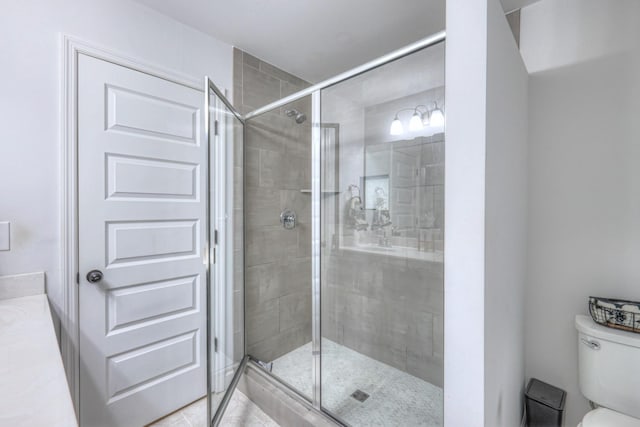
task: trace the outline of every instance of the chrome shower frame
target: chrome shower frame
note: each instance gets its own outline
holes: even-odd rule
[[[316,92],[334,85],[384,65],[411,54],[439,43],[445,41],[446,37],[446,31],[441,31],[418,41],[396,50],[364,64],[330,78],[259,108],[248,113],[242,117],[245,121],[280,107]]]
[[[321,302],[320,298],[321,276],[320,254],[321,250],[321,158],[321,91],[332,86],[402,58],[445,41],[447,32],[441,31],[359,66],[330,78],[243,115],[238,112],[215,85],[209,77],[205,77],[205,111],[207,115],[205,127],[209,151],[211,147],[211,132],[212,126],[209,112],[211,107],[211,91],[245,127],[248,120],[305,97],[311,95],[312,140],[311,144],[312,164],[311,190],[312,242],[311,262],[312,266],[312,326],[313,390],[311,400],[292,387],[261,367],[247,351],[246,329],[243,321],[244,351],[242,360],[213,418],[211,414],[211,355],[211,266],[214,260],[214,249],[211,245],[210,191],[207,191],[207,249],[206,270],[207,324],[207,419],[211,421],[211,425],[217,427],[220,422],[234,390],[247,365],[251,364],[272,379],[290,394],[309,404],[309,408],[330,418],[342,425],[346,424],[322,406],[321,361]],[[211,183],[210,168],[210,156],[208,156],[207,173],[208,182]]]

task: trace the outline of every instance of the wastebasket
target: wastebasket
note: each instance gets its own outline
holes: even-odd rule
[[[561,427],[563,416],[566,397],[566,392],[563,390],[534,378],[531,378],[525,391],[526,419],[528,427]]]

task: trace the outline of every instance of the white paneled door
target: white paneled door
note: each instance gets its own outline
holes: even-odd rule
[[[143,426],[206,395],[206,358],[205,268],[206,160],[207,150],[202,115],[203,93],[191,88],[86,55],[80,55],[78,62],[78,191],[80,353],[80,420],[83,427]]]

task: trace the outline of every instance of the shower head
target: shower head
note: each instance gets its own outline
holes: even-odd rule
[[[305,114],[298,111],[299,110],[293,109],[289,109],[291,110],[286,110],[285,113],[288,117],[293,117],[297,124],[299,124],[303,123],[306,119],[307,118]]]

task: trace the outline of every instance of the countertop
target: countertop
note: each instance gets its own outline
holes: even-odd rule
[[[0,426],[23,427],[43,426],[52,427],[75,427],[77,423],[55,334],[48,302],[45,294],[0,300]]]
[[[414,248],[402,247],[400,246],[386,247],[370,244],[362,244],[364,245],[352,246],[343,246],[339,249],[356,252],[393,257],[438,263],[443,263],[444,257],[443,252],[428,252],[420,251]]]

